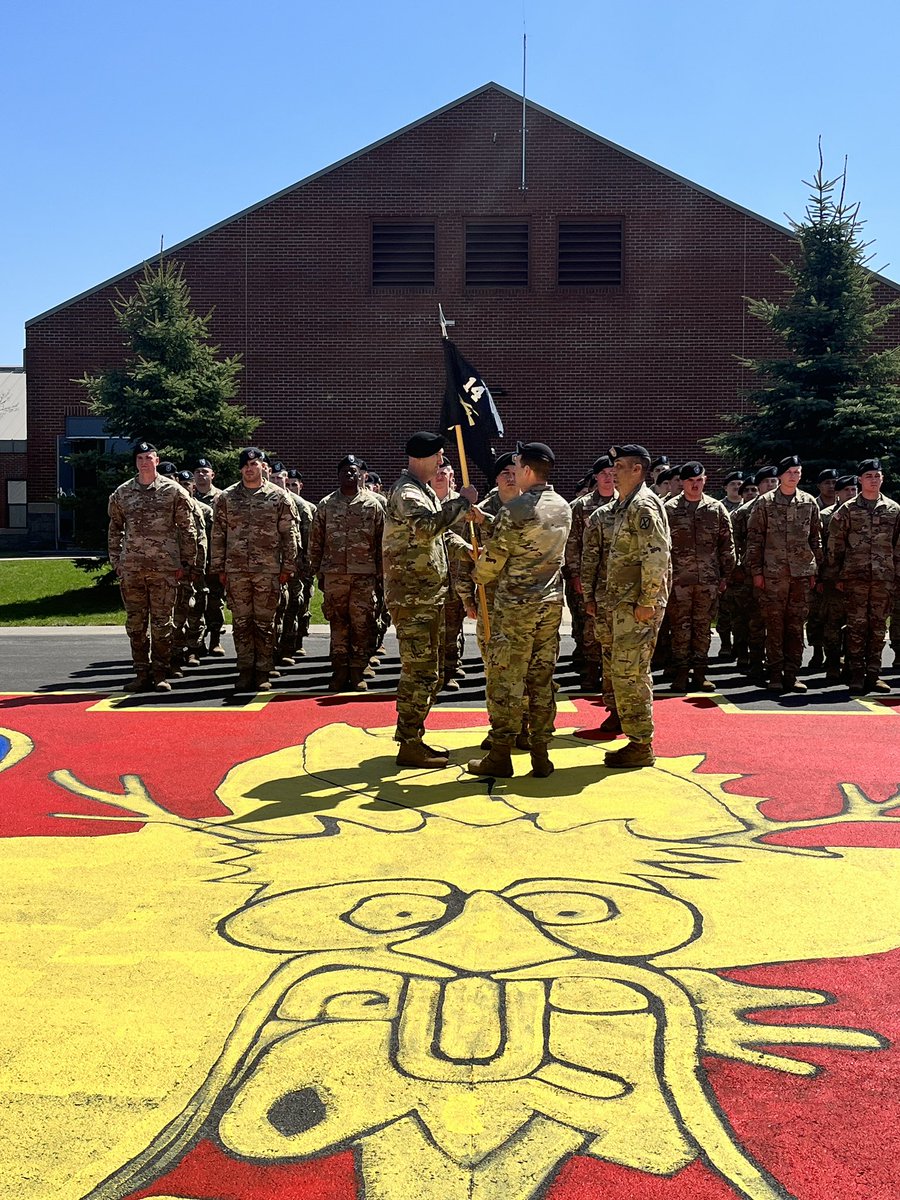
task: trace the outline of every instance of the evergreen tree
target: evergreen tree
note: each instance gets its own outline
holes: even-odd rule
[[[180,264],[162,260],[155,266],[147,265],[133,295],[119,295],[112,305],[130,354],[124,366],[81,377],[92,413],[104,417],[107,435],[132,442],[144,438],[157,446],[161,459],[192,469],[198,457],[208,457],[222,483],[229,482],[235,471],[235,448],[250,443],[260,421],[234,402],[241,365],[238,356],[220,358],[218,346],[211,345],[209,327],[212,313],[200,317],[192,310],[190,293]],[[74,503],[78,544],[98,547],[105,544],[107,498],[112,489],[133,473],[131,455],[88,452],[71,456],[79,478]]]
[[[789,352],[785,358],[739,360],[760,377],[761,386],[749,394],[750,405],[745,413],[724,415],[725,430],[704,443],[727,461],[750,465],[776,461],[793,452],[802,458],[808,478],[827,465],[853,470],[860,459],[876,454],[888,456],[900,441],[900,348],[878,348],[884,326],[900,305],[900,301],[878,306],[874,298],[875,279],[868,267],[867,244],[862,239],[859,204],[845,201],[846,170],[833,180],[825,177],[820,145],[819,166],[812,183],[804,221],[791,223],[797,237],[798,256],[791,263],[778,260],[780,273],[789,281],[790,291],[784,303],[748,299],[749,312],[767,326]]]

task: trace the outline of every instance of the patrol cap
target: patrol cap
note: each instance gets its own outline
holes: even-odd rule
[[[524,456],[533,460],[544,461],[552,465],[555,463],[555,456],[550,447],[543,443],[537,442],[529,442],[527,443],[517,442],[516,453],[519,456]]]
[[[178,473],[178,469],[175,464],[169,461],[163,461],[158,463],[157,470],[158,474],[168,477],[177,477]]]
[[[612,458],[608,455],[602,455],[596,459],[592,467],[591,473],[595,475],[611,467],[612,465]]]
[[[842,490],[852,486],[853,487],[858,487],[858,480],[857,475],[847,475],[839,476],[836,480],[836,490]]]
[[[443,435],[432,433],[428,431],[420,431],[411,436],[405,446],[405,451],[408,456],[414,458],[429,458],[445,448],[446,440]]]
[[[861,476],[864,472],[875,471],[882,471],[882,466],[880,458],[875,457],[860,462],[857,469],[857,474]]]
[[[610,458],[614,461],[622,457],[632,457],[646,460],[649,464],[650,456],[646,448],[638,444],[626,444],[624,445],[611,447],[609,453]]]
[[[651,470],[661,466],[668,467],[669,465],[669,459],[667,455],[660,455],[651,461]]]
[[[679,478],[683,481],[701,476],[705,474],[705,470],[701,462],[693,460],[682,465],[679,472]]]
[[[838,471],[833,468],[829,468],[820,471],[817,477],[817,482],[819,483],[826,482],[830,480],[836,480],[838,477]]]
[[[735,481],[743,481],[744,477],[744,473],[740,470],[732,470],[725,475],[724,482],[725,485]]]
[[[779,478],[790,469],[802,466],[800,458],[796,455],[788,455],[779,462],[776,473]]]
[[[284,465],[280,460],[270,463],[273,473],[279,474],[286,469]]]
[[[149,453],[158,453],[157,448],[149,442],[142,440],[135,444],[133,448],[133,456],[135,459],[138,454]]]
[[[493,465],[492,471],[492,475],[495,480],[501,472],[513,466],[515,457],[514,452],[505,452],[497,457]]]
[[[340,460],[337,466],[338,471],[342,470],[345,466],[352,466],[361,469],[365,469],[365,465],[363,461],[360,457],[353,454],[349,454]]]
[[[753,480],[757,485],[767,478],[779,478],[779,469],[774,465],[768,465],[758,469],[753,476]]]
[[[213,469],[212,464],[205,456],[197,459],[194,470],[205,469]]]
[[[265,455],[258,447],[248,447],[241,450],[239,457],[239,468],[243,468],[247,464],[252,461],[266,461]]]
[[[181,470],[177,472],[177,479],[182,482],[193,482],[193,473],[187,470]]]

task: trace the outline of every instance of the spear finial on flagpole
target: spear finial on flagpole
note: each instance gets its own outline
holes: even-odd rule
[[[455,325],[455,321],[451,320],[447,320],[443,312],[442,306],[439,303],[439,321],[442,333],[442,338],[446,340],[448,336],[447,330],[449,326]]]

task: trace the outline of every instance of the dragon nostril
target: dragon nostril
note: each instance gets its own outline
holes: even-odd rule
[[[305,1088],[287,1093],[272,1104],[267,1113],[267,1119],[277,1132],[286,1137],[291,1137],[311,1129],[325,1118],[326,1112],[325,1107],[317,1091],[313,1088]]]

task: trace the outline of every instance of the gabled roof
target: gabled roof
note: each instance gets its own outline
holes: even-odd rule
[[[499,84],[491,81],[384,137],[288,186],[165,250],[164,257],[172,255],[231,223],[393,141],[480,95],[493,90],[521,104],[522,96]],[[792,230],[712,191],[530,100],[525,99],[526,108],[554,120],[602,145],[765,225],[791,238],[795,236]],[[143,261],[25,322],[26,328],[132,275],[143,267]],[[900,284],[874,273],[874,278],[900,292]]]

